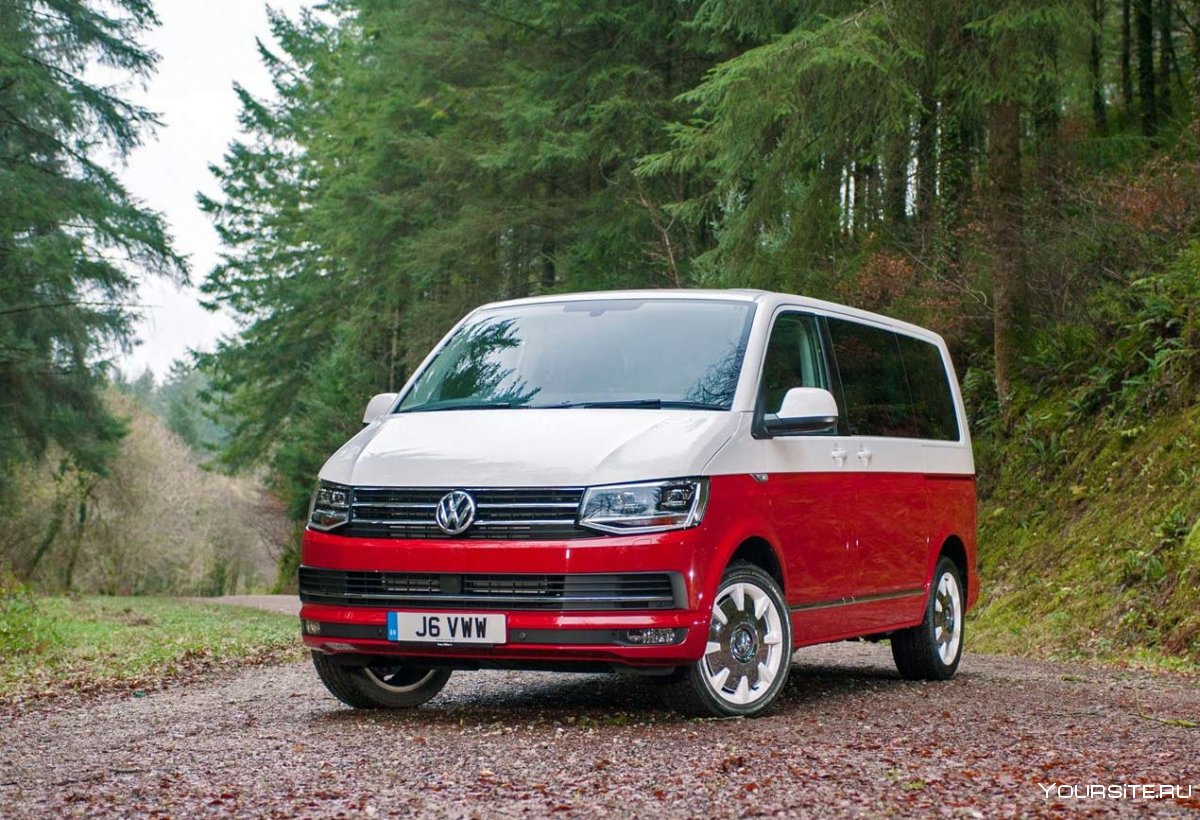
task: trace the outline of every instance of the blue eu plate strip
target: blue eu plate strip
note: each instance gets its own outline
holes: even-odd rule
[[[389,612],[387,615],[387,632],[388,640],[395,641],[399,641],[398,618],[398,613],[394,612]]]

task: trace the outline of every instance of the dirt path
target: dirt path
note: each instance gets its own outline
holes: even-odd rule
[[[198,598],[193,600],[205,603],[216,603],[247,607],[298,616],[300,609],[300,601],[296,595],[229,595],[216,597]]]
[[[1040,815],[1080,809],[1094,812],[1173,814],[1200,818],[1200,727],[1200,681],[1192,678],[968,655],[957,680],[943,685],[905,683],[896,678],[886,646],[842,644],[798,652],[787,690],[773,716],[762,720],[693,721],[660,709],[651,685],[622,677],[490,672],[456,674],[440,697],[422,709],[395,714],[352,712],[325,694],[308,664],[265,667],[140,698],[108,697],[85,706],[45,707],[0,718],[0,814],[9,817],[80,815],[97,816],[427,816],[734,817],[750,815]],[[1191,784],[1192,800],[1047,798],[1041,784]]]

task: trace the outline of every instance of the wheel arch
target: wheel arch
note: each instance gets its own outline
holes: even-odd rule
[[[786,578],[783,564],[774,548],[766,538],[759,536],[751,536],[742,540],[730,555],[726,562],[726,567],[736,561],[744,561],[759,567],[774,579],[786,597],[787,591]]]
[[[969,598],[971,581],[969,569],[969,561],[964,541],[956,534],[952,534],[945,538],[938,553],[938,557],[944,556],[950,559],[957,567],[963,587],[963,599],[965,603]]]

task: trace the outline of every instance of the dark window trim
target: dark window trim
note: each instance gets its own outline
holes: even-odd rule
[[[771,338],[778,321],[785,316],[794,315],[812,319],[816,327],[822,362],[824,366],[827,387],[838,401],[839,411],[839,429],[835,431],[808,433],[797,437],[827,437],[841,434],[844,416],[841,399],[837,399],[840,392],[840,381],[831,365],[833,361],[832,351],[825,326],[825,317],[808,309],[786,305],[778,307],[771,319],[770,326],[763,342],[763,350],[754,384],[754,394],[755,398],[751,426],[751,436],[755,439],[769,439],[774,438],[767,434],[764,423],[765,415],[763,388],[763,379]]]
[[[827,361],[827,366],[833,386],[833,391],[839,412],[839,419],[837,435],[843,437],[848,437],[852,435],[849,423],[848,410],[841,378],[840,368],[838,364],[828,323],[830,318],[840,318],[821,315],[819,323],[822,341]]]

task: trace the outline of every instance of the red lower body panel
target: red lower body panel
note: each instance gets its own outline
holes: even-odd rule
[[[898,544],[885,533],[846,530],[859,518],[846,498],[835,504],[828,496],[829,476],[812,473],[772,476],[764,483],[746,475],[713,476],[709,507],[700,527],[651,535],[611,536],[555,541],[447,539],[422,540],[352,537],[307,530],[303,538],[301,562],[306,571],[443,575],[555,575],[670,574],[675,588],[671,600],[658,607],[620,609],[482,608],[467,604],[406,606],[401,602],[360,601],[352,603],[309,595],[302,608],[305,644],[318,651],[401,656],[453,663],[475,660],[518,664],[591,663],[647,667],[678,666],[703,657],[713,602],[722,573],[738,548],[746,544],[769,545],[790,611],[795,646],[802,646],[911,626],[921,621],[934,562],[943,544],[958,538],[966,549],[968,607],[978,597],[974,537],[974,490],[971,478],[914,485],[911,496],[892,501],[916,511],[904,518],[908,547],[885,561],[873,554]],[[398,643],[386,638],[389,611],[428,613],[504,613],[510,640],[496,645]],[[670,644],[634,645],[626,639],[626,630],[676,629]],[[858,477],[849,498],[870,497],[871,481],[886,482],[889,476]],[[888,569],[902,562],[904,574]],[[874,515],[870,521],[886,521],[888,516]],[[838,484],[853,484],[845,475]]]
[[[609,537],[552,542],[459,540],[401,540],[350,538],[310,530],[305,533],[302,550],[302,566],[331,570],[410,573],[598,575],[644,573],[671,574],[678,579],[677,606],[655,610],[573,610],[472,608],[469,604],[416,608],[399,603],[382,607],[305,602],[300,613],[303,621],[321,623],[321,634],[303,634],[306,645],[320,651],[390,654],[447,661],[475,659],[504,662],[578,662],[650,667],[680,665],[700,658],[704,651],[711,608],[697,585],[697,566],[704,566],[708,540],[704,527],[649,536]],[[529,633],[562,635],[552,642],[516,641],[487,646],[396,643],[386,638],[387,616],[392,611],[424,613],[503,612],[510,639]],[[677,635],[675,643],[658,645],[631,645],[620,638],[627,630],[674,629]],[[588,642],[572,643],[572,635],[589,635]],[[610,640],[595,638],[609,632]]]

